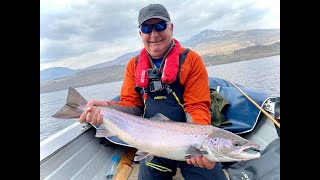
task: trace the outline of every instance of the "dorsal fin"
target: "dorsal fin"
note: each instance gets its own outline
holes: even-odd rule
[[[149,119],[154,120],[170,120],[171,121],[169,118],[164,115],[160,113],[157,113],[157,114]]]

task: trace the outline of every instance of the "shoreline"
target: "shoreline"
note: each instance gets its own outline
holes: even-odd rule
[[[45,93],[68,89],[70,86],[75,88],[100,84],[115,82],[119,81],[123,81],[126,67],[125,64],[121,66],[110,66],[82,72],[79,73],[74,76],[65,77],[49,81],[44,82],[40,82],[40,94]],[[222,57],[202,57],[206,67],[232,63],[236,62],[245,61],[267,57],[275,56],[280,55],[280,50],[279,52],[265,53],[259,53],[251,54],[250,58],[246,55],[237,55],[239,56],[231,55],[226,55]]]

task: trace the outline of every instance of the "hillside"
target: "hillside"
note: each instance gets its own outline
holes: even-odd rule
[[[264,30],[258,29],[253,30],[239,31],[222,31],[206,30],[194,36],[182,44],[197,52],[202,58],[206,66],[209,66],[234,62],[272,56],[280,54],[280,29],[266,29]],[[104,83],[123,80],[126,64],[131,58],[139,53],[139,51],[135,51],[120,56],[114,60],[92,66],[76,71],[73,75],[63,78],[42,82],[40,84],[40,93],[66,89],[71,86],[74,87],[78,87]]]
[[[40,77],[40,81],[51,80],[65,77],[74,75],[76,71],[72,69],[64,67],[52,67],[54,68],[49,68],[42,71],[41,70]]]

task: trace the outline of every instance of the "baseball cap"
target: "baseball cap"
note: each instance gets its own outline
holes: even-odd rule
[[[170,22],[170,17],[168,12],[164,6],[160,4],[151,4],[141,9],[139,13],[138,20],[139,26],[147,20],[152,18],[156,18],[164,20],[168,22]]]

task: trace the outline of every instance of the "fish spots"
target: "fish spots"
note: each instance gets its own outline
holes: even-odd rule
[[[217,138],[210,138],[209,141],[211,144],[215,145],[219,143],[219,139]]]

